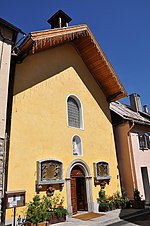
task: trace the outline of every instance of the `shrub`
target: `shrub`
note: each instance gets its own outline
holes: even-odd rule
[[[99,209],[101,209],[101,212],[103,208],[104,210],[102,211],[106,211],[111,210],[114,208],[118,208],[122,207],[120,208],[130,207],[131,204],[129,199],[127,198],[127,194],[125,190],[123,188],[122,193],[122,195],[120,195],[120,193],[118,191],[116,192],[111,196],[107,197],[104,190],[102,188],[99,192],[99,198],[97,200],[99,204]]]
[[[26,221],[36,224],[45,221],[49,221],[54,213],[55,214],[56,214],[58,218],[65,216],[68,214],[66,209],[64,208],[63,203],[64,202],[63,198],[60,197],[60,195],[56,195],[52,197],[49,197],[43,196],[41,199],[39,195],[37,195],[33,197],[33,200],[28,203],[26,213]]]
[[[105,192],[102,188],[99,192],[99,198],[97,200],[99,204],[99,211],[108,211],[109,207],[109,202],[108,204],[107,198],[105,194]]]
[[[141,201],[141,198],[139,190],[136,188],[134,190],[134,200],[137,201]]]

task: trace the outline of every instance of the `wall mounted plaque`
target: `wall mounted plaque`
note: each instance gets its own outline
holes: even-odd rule
[[[62,162],[61,162],[57,160],[49,159],[45,159],[47,160],[41,160],[37,162],[37,168],[38,176],[37,174],[38,181],[38,185],[42,185],[57,184],[64,183],[63,176],[62,172],[63,172],[62,166],[63,166]]]
[[[99,162],[94,163],[94,174],[95,172],[94,182],[95,186],[98,185],[102,186],[100,187],[103,188],[104,188],[106,184],[109,184],[111,178],[109,170],[109,164],[107,162],[103,161],[99,161]]]

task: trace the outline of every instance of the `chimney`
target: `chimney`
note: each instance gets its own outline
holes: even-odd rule
[[[66,14],[61,10],[57,11],[49,20],[46,21],[50,24],[51,24],[51,29],[59,28],[68,27],[68,24],[72,19]]]
[[[136,112],[140,111],[141,112],[142,112],[142,108],[141,104],[140,95],[135,93],[132,94],[128,97],[130,97],[130,101],[131,109]]]
[[[145,105],[144,104],[143,109],[145,113],[149,113],[147,105]]]

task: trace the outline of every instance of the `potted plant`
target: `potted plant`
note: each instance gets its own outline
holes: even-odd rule
[[[109,204],[106,197],[105,192],[102,188],[99,193],[99,198],[97,200],[99,204],[99,212],[103,212],[108,211],[109,207]]]
[[[109,197],[108,196],[107,201],[109,205],[109,209],[111,210],[115,209],[115,207],[114,196],[113,195]]]
[[[64,200],[64,198],[60,198],[60,195],[56,195],[51,198],[52,203],[51,212],[52,212],[51,217],[49,221],[49,223],[53,224],[54,223],[62,222],[66,220],[66,216],[68,213],[68,211],[64,208],[63,204]]]
[[[99,198],[97,199],[99,206],[99,210],[100,212],[104,212],[110,210],[112,210],[120,208],[130,208],[131,204],[131,201],[128,199],[127,194],[124,189],[123,191],[122,189],[122,195],[120,195],[120,193],[118,191],[113,194],[114,195],[107,197],[105,194],[105,192],[102,188],[99,193]]]
[[[125,189],[123,188],[122,189],[121,205],[121,208],[130,208],[131,206],[131,200],[129,200],[128,196],[127,198],[127,193]]]
[[[134,190],[133,197],[134,195],[134,200],[132,200],[132,207],[136,209],[144,209],[145,207],[145,200],[142,200],[141,197],[140,192],[136,187]]]
[[[44,221],[43,216],[42,209],[40,197],[37,195],[35,196],[34,196],[32,201],[30,202],[29,203],[27,207],[26,217],[26,221],[25,224],[27,225],[36,224],[41,222]]]
[[[123,207],[124,203],[122,197],[121,197],[119,192],[117,191],[118,192],[114,193],[114,204],[116,209],[121,208]]]
[[[50,197],[43,196],[41,199],[39,195],[35,195],[37,196],[34,196],[32,202],[31,200],[27,206],[26,215],[26,219],[25,224],[26,226],[33,225],[42,226],[46,226],[48,222],[49,223],[51,224],[61,222],[66,220],[67,210],[64,208],[63,203],[64,199],[59,196],[61,195],[57,195]]]
[[[121,209],[125,208],[129,208],[130,206],[130,200],[128,199],[126,191],[123,189],[122,190],[122,195],[120,195],[120,192],[116,191],[118,192],[114,193],[114,205],[116,209],[121,208]]]

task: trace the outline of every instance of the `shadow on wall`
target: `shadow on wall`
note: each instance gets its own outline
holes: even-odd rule
[[[50,78],[66,70],[67,69],[72,67],[80,77],[80,78],[100,107],[108,119],[111,120],[110,118],[109,107],[106,101],[106,98],[104,94],[93,77],[84,63],[82,59],[71,44],[67,44],[62,46],[61,46],[48,50],[28,56],[22,63],[17,65],[16,68],[14,94],[15,95],[24,91],[25,90],[30,88],[41,82]]]

